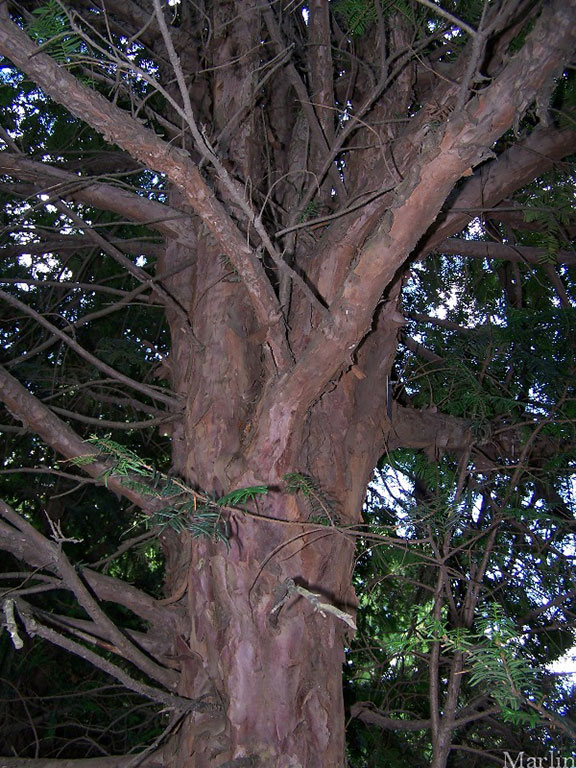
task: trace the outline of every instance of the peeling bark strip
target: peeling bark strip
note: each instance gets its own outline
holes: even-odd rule
[[[576,7],[559,0],[529,6],[529,29],[517,3],[488,4],[479,29],[463,25],[462,52],[441,77],[427,60],[428,30],[421,40],[393,8],[375,3],[378,19],[374,29],[351,40],[331,2],[312,0],[306,23],[297,4],[256,3],[252,0],[178,5],[109,0],[104,4],[61,2],[76,24],[75,35],[98,35],[93,74],[102,93],[88,87],[36,45],[9,16],[21,6],[0,0],[0,52],[75,118],[104,137],[115,149],[78,175],[57,154],[28,157],[7,133],[0,169],[26,199],[45,193],[128,277],[147,282],[147,273],[125,257],[117,222],[143,224],[164,237],[149,284],[161,282],[164,318],[170,333],[170,353],[153,373],[169,380],[169,390],[121,374],[82,345],[81,322],[97,333],[100,314],[86,315],[79,299],[72,322],[60,300],[35,302],[46,283],[26,296],[11,275],[0,297],[42,336],[35,356],[60,341],[93,384],[115,382],[104,403],[158,415],[151,402],[161,400],[171,414],[171,471],[190,487],[217,498],[234,489],[266,485],[254,514],[226,510],[230,544],[167,529],[159,538],[166,561],[164,601],[90,568],[75,569],[58,542],[49,540],[7,504],[0,503],[0,546],[73,596],[86,615],[58,616],[18,597],[27,629],[180,713],[146,755],[76,762],[97,768],[136,764],[180,768],[344,768],[346,757],[341,667],[358,606],[351,579],[356,557],[348,528],[358,529],[367,484],[381,455],[398,447],[420,449],[433,460],[446,451],[488,473],[532,447],[542,460],[558,451],[556,438],[536,432],[524,444],[521,426],[477,435],[468,421],[394,403],[393,375],[404,318],[402,293],[409,261],[435,251],[501,258],[509,248],[453,239],[476,214],[494,206],[575,149],[575,131],[541,124],[496,157],[497,142],[548,89],[576,48]],[[72,418],[70,409],[54,407],[26,372],[27,348],[0,370],[0,398],[11,416],[65,459],[94,454],[83,470],[98,479],[108,466],[56,413]],[[444,712],[439,689],[442,651],[436,642],[430,716],[404,725],[358,702],[352,714],[381,728],[434,729],[434,768],[444,768],[458,719],[475,716],[457,709],[463,659],[452,665]],[[152,62],[164,101],[161,114],[129,86],[130,75],[141,85],[153,79],[118,47],[103,61],[114,37],[140,42]],[[125,189],[125,176],[106,180],[116,161],[131,174],[139,166],[166,177],[166,203],[143,198],[141,188]],[[330,503],[327,525],[311,525],[315,512],[305,494],[286,494],[282,479],[288,472],[311,478]],[[116,602],[147,623],[147,630],[126,631],[112,622],[101,603]],[[106,485],[147,513],[155,510],[150,498],[113,475]],[[65,390],[68,360],[48,360],[57,397]],[[404,335],[404,346],[440,366],[444,357]],[[97,216],[101,211],[115,214],[112,243]],[[113,428],[97,415],[78,414],[78,423]],[[510,54],[508,34],[525,38],[517,53]],[[468,601],[477,601],[481,583],[470,579]],[[439,568],[438,594],[449,576]],[[537,261],[537,253],[524,249],[519,256]],[[6,757],[6,768],[28,763]],[[146,399],[135,403],[132,388]]]

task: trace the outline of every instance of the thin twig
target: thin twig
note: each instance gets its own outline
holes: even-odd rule
[[[476,30],[460,19],[430,0],[415,0],[417,2],[434,11],[434,12],[448,20],[452,24],[462,30],[467,32],[471,37],[475,37],[477,34]]]
[[[170,406],[180,408],[180,401],[159,388],[155,388],[134,380],[100,360],[83,348],[80,344],[47,320],[40,314],[33,309],[9,294],[0,289],[0,298],[34,319],[41,325],[63,341],[69,346],[81,357],[98,369],[105,373],[113,379],[117,380],[155,400],[159,400]]]

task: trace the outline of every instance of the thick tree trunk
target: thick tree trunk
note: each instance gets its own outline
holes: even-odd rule
[[[285,472],[306,475],[328,501],[328,518],[343,525],[358,523],[366,484],[382,451],[432,420],[430,413],[395,424],[387,384],[403,319],[397,305],[409,256],[452,235],[464,201],[472,209],[502,200],[502,189],[518,185],[518,155],[509,150],[514,172],[496,170],[494,180],[480,174],[460,190],[459,204],[445,210],[447,225],[430,229],[457,183],[491,155],[490,148],[527,109],[574,49],[569,32],[572,18],[561,2],[548,3],[520,53],[497,63],[490,84],[472,92],[473,70],[467,83],[442,78],[431,95],[416,92],[415,65],[392,66],[412,50],[413,34],[393,18],[377,49],[369,34],[357,41],[358,50],[380,55],[381,83],[375,90],[363,66],[357,76],[354,101],[340,100],[366,130],[346,144],[347,120],[336,121],[334,89],[342,86],[340,67],[354,71],[361,54],[345,65],[333,64],[329,5],[318,0],[309,4],[309,18],[245,0],[207,5],[209,14],[197,13],[194,4],[181,3],[169,29],[160,6],[133,31],[157,55],[160,80],[181,108],[158,116],[173,126],[165,138],[143,125],[41,52],[11,20],[0,2],[0,49],[55,99],[171,185],[171,209],[155,213],[139,204],[135,221],[166,218],[159,230],[169,238],[157,270],[171,335],[171,353],[161,368],[184,407],[172,433],[173,471],[192,486],[214,495],[257,484],[267,484],[269,492],[251,513],[236,512],[229,522],[229,551],[222,542],[164,534],[167,597],[179,620],[172,632],[173,664],[180,665],[179,693],[194,700],[206,696],[207,710],[188,715],[164,751],[164,763],[179,768],[258,765],[273,768],[345,766],[341,665],[349,626],[333,613],[319,611],[299,593],[285,594],[290,582],[320,596],[319,600],[351,614],[356,601],[350,585],[355,543],[333,525],[315,525],[307,501],[282,490]],[[324,236],[280,237],[303,223],[309,212],[326,213],[337,204],[340,218],[326,217]],[[435,451],[449,443],[446,434],[429,433],[402,443]],[[79,198],[106,208],[100,183],[90,185]],[[51,435],[51,444],[65,455],[79,455],[83,446],[63,445]],[[464,53],[480,71],[481,56],[471,43]],[[344,149],[346,188],[336,161]],[[174,397],[145,389],[172,408]],[[344,209],[369,191],[364,207]],[[532,155],[542,162],[542,144]]]
[[[378,330],[364,351],[378,368],[359,372],[364,352],[359,354],[357,370],[351,370],[303,417],[292,436],[281,433],[287,426],[273,421],[269,439],[289,446],[280,464],[265,452],[255,456],[252,444],[254,405],[268,378],[265,353],[244,287],[203,228],[188,249],[172,241],[158,270],[184,268],[164,283],[191,320],[188,326],[178,312],[168,313],[172,337],[171,355],[167,363],[172,387],[186,402],[182,421],[172,433],[174,470],[192,485],[216,495],[260,483],[271,488],[257,508],[258,518],[239,513],[230,520],[230,547],[204,539],[167,539],[167,595],[175,595],[183,614],[186,635],[174,641],[182,665],[181,694],[195,699],[202,695],[215,704],[213,711],[191,715],[167,749],[167,763],[182,768],[199,768],[228,765],[256,765],[284,768],[345,765],[344,718],[341,678],[344,645],[351,629],[343,620],[329,613],[323,615],[297,593],[274,611],[288,579],[320,596],[320,600],[353,615],[356,601],[351,585],[355,542],[331,526],[320,526],[310,521],[314,511],[306,500],[283,491],[282,474],[294,471],[310,477],[327,500],[330,522],[358,522],[366,486],[386,433],[385,375],[394,354],[397,328],[391,308],[382,311]],[[381,356],[370,355],[372,344],[380,344]],[[173,192],[173,205],[183,205]]]
[[[263,556],[278,539],[270,525],[245,519],[238,527],[230,553],[207,542],[195,544],[188,570],[187,612],[190,633],[182,647],[185,656],[180,693],[189,696],[207,695],[218,702],[222,710],[191,716],[174,743],[170,765],[194,768],[228,765],[263,765],[284,768],[300,766],[344,766],[344,725],[341,678],[345,624],[332,615],[322,615],[296,594],[276,613],[272,613],[283,579],[289,576],[320,593],[324,601],[334,602],[350,576],[352,546],[335,535],[309,544],[303,539],[283,549],[262,572]],[[229,763],[244,757],[247,762]]]
[[[218,711],[192,715],[173,745],[175,752],[168,764],[185,768],[227,765],[263,765],[284,768],[300,766],[344,766],[344,719],[341,678],[344,644],[349,627],[334,615],[315,612],[311,604],[298,595],[291,596],[279,610],[274,612],[287,578],[320,595],[320,599],[353,614],[353,595],[349,589],[354,550],[353,543],[331,529],[292,523],[299,511],[295,499],[273,490],[259,512],[285,522],[259,520],[241,513],[230,521],[231,539],[228,553],[223,544],[202,540],[192,541],[183,558],[179,551],[168,552],[177,567],[171,568],[169,589],[178,589],[184,579],[188,588],[181,602],[186,614],[187,636],[180,642],[183,672],[179,693],[194,698],[205,695],[222,708]],[[246,478],[239,476],[233,487],[254,482],[250,473]],[[259,482],[268,481],[264,457]],[[228,762],[245,758],[247,762]]]

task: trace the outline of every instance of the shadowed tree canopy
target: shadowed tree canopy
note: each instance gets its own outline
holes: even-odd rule
[[[0,531],[5,698],[17,702],[0,747],[6,767],[29,765],[317,768],[405,763],[444,768],[487,758],[501,766],[505,751],[569,749],[573,698],[546,673],[531,675],[573,645],[574,456],[574,200],[576,3],[564,0],[312,0],[308,2],[117,0],[0,0],[0,193],[3,203],[0,285],[2,480]],[[66,698],[65,719],[36,703],[51,692]],[[81,703],[69,694],[80,682]]]

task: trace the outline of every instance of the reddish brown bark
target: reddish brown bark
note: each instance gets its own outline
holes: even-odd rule
[[[573,12],[562,2],[547,3],[520,53],[500,65],[492,82],[438,127],[429,110],[422,109],[402,134],[393,128],[401,153],[381,150],[389,137],[375,119],[376,129],[357,132],[360,140],[378,130],[379,149],[350,161],[351,191],[378,190],[382,193],[362,210],[336,220],[317,241],[289,236],[283,255],[273,239],[273,217],[280,217],[279,229],[298,224],[298,207],[312,188],[301,173],[313,174],[323,206],[344,202],[345,190],[330,156],[335,153],[334,85],[328,5],[317,1],[311,7],[310,93],[292,63],[287,66],[288,77],[269,98],[270,110],[262,117],[254,107],[263,98],[257,51],[266,28],[276,46],[282,40],[274,14],[242,1],[215,5],[207,56],[211,75],[197,76],[199,55],[187,44],[185,21],[173,37],[196,113],[180,149],[57,66],[4,13],[0,25],[0,51],[67,109],[147,168],[165,175],[170,187],[169,207],[93,183],[57,194],[119,212],[140,222],[158,218],[154,228],[167,238],[156,272],[170,298],[165,307],[172,347],[163,367],[174,395],[162,396],[173,416],[172,453],[174,471],[192,487],[217,494],[260,483],[271,488],[255,515],[231,514],[230,550],[212,541],[164,534],[167,605],[143,603],[140,615],[166,617],[172,653],[160,659],[172,672],[177,658],[178,696],[198,702],[203,696],[210,706],[190,713],[161,753],[165,764],[181,768],[261,766],[296,768],[345,765],[344,714],[340,675],[348,625],[332,613],[323,615],[297,594],[273,612],[287,578],[320,595],[322,600],[352,614],[356,606],[351,581],[355,545],[334,523],[359,524],[366,483],[385,447],[412,445],[434,452],[471,445],[465,423],[429,414],[403,412],[389,403],[387,385],[403,320],[401,306],[402,277],[410,256],[428,250],[462,227],[471,215],[451,211],[448,202],[458,182],[490,157],[490,146],[508,130],[571,55],[574,42]],[[56,450],[68,458],[86,452],[79,438],[6,373],[3,402]],[[307,502],[282,491],[283,476],[290,471],[310,475],[331,501],[332,527],[310,526]],[[379,101],[385,83],[398,82],[396,109],[408,115],[413,97],[411,71],[404,67],[367,92],[363,116],[377,101],[376,118],[389,114],[391,95]],[[5,153],[0,168],[16,178],[31,181],[37,172],[33,162]],[[486,178],[479,172],[458,192],[465,208],[486,200]],[[494,162],[494,203],[520,183],[500,160]],[[145,40],[163,53],[162,68],[170,58],[158,19],[151,19]],[[311,146],[298,135],[302,120],[293,113],[303,88],[313,104],[303,104]],[[439,84],[434,96],[452,105],[462,99],[461,86]],[[85,578],[101,599],[116,599],[109,583],[88,573]],[[75,178],[68,172],[44,166],[43,183],[64,184]],[[563,156],[573,145],[573,136],[559,131],[549,156]],[[147,510],[149,503],[115,479],[108,485]],[[210,138],[201,141],[195,133],[203,120],[209,120]],[[406,31],[395,31],[395,46],[408,45]],[[16,552],[35,565],[32,550],[23,545]],[[130,26],[138,9],[128,5],[123,21]],[[214,161],[210,179],[200,166]],[[0,527],[0,537],[8,541],[10,529]],[[103,468],[95,463],[88,470],[96,476]],[[273,208],[265,228],[262,213]],[[538,172],[529,164],[526,179]]]

